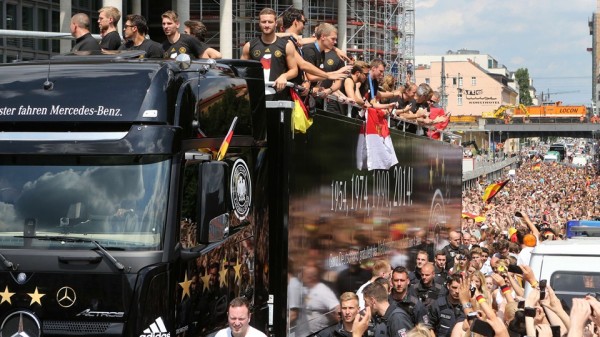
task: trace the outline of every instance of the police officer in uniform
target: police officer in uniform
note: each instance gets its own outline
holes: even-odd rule
[[[426,323],[427,317],[427,310],[416,295],[410,285],[409,274],[408,270],[404,266],[399,266],[394,269],[392,273],[392,288],[391,293],[389,296],[389,302],[392,303],[406,311],[409,315],[413,324]]]
[[[407,312],[393,304],[388,302],[388,295],[384,286],[376,282],[374,282],[365,287],[363,294],[366,305],[370,307],[374,317],[375,322],[374,331],[374,337],[403,337],[415,326]]]
[[[463,306],[460,301],[459,294],[462,280],[460,275],[452,275],[449,280],[447,285],[448,291],[448,295],[440,297],[430,305],[428,313],[428,322],[425,323],[430,329],[434,331],[436,337],[450,337],[452,330],[456,323],[463,321],[466,317],[463,310]],[[472,307],[471,303],[467,302],[464,306],[465,310]]]
[[[421,272],[422,278],[414,287],[417,298],[422,302],[424,306],[429,307],[433,301],[435,301],[440,295],[444,296],[446,293],[442,285],[435,282],[434,281],[435,276],[433,263],[428,262],[423,266],[421,268]]]
[[[434,282],[441,285],[445,288],[448,276],[448,273],[446,269],[446,265],[447,257],[445,252],[441,250],[436,252],[434,262],[434,269],[435,275]]]

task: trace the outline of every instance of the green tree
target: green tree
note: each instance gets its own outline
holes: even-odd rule
[[[528,68],[519,68],[515,73],[516,80],[519,87],[519,91],[520,103],[526,106],[532,106],[532,98],[530,94],[529,77]]]

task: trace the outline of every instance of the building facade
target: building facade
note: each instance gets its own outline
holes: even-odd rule
[[[61,0],[0,0],[0,29],[33,31],[50,32],[61,32]],[[47,59],[50,55],[60,53],[60,41],[56,39],[14,38],[0,37],[0,62],[5,63],[20,60]],[[102,7],[102,0],[75,0],[71,2],[72,13],[84,12],[91,17],[92,23],[96,22],[98,18],[97,10]],[[91,24],[92,33],[97,34],[99,29],[97,24]]]
[[[161,13],[172,9],[178,11],[182,24],[187,19],[200,20],[207,26],[207,43],[212,47],[219,49],[225,57],[239,58],[243,44],[258,35],[258,14],[263,8],[270,7],[281,13],[290,7],[303,8],[307,20],[305,36],[311,35],[315,26],[324,21],[338,26],[338,46],[354,58],[369,61],[375,58],[382,58],[388,66],[388,72],[395,74],[398,80],[403,81],[407,73],[412,71],[414,60],[415,21],[414,0],[256,0],[183,0],[161,1],[118,0],[0,0],[0,29],[48,32],[60,32],[69,33],[69,20],[72,14],[82,12],[91,16],[91,33],[98,34],[97,10],[108,5],[120,8],[123,17],[132,13],[142,14],[148,20],[150,37],[159,43],[164,40],[161,24]],[[45,59],[56,53],[69,51],[71,42],[67,40],[0,37],[0,62],[11,62],[17,60]]]
[[[512,75],[505,67],[499,66],[497,61],[488,55],[475,53],[461,54],[454,53],[443,55],[432,55],[416,56],[415,83],[426,83],[442,94],[445,108],[455,116],[470,116],[479,117],[485,112],[491,112],[503,105],[518,105],[519,91],[511,77]]]

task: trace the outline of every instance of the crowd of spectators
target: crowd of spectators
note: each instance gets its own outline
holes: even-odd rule
[[[479,188],[463,191],[463,216],[460,228],[448,233],[447,239],[435,244],[427,239],[409,250],[410,260],[398,266],[386,259],[378,259],[371,268],[372,275],[359,288],[337,289],[344,292],[344,300],[332,301],[328,308],[329,312],[338,312],[342,303],[343,320],[333,328],[311,331],[320,337],[347,336],[375,336],[388,337],[419,336],[508,336],[512,337],[523,336],[597,336],[600,319],[594,313],[600,310],[600,304],[595,296],[591,295],[567,301],[556,294],[552,286],[544,280],[537,279],[529,265],[532,249],[542,241],[564,239],[566,221],[574,219],[591,219],[600,216],[600,206],[597,198],[600,179],[588,169],[553,163],[542,163],[540,157],[526,158],[515,171],[510,182],[487,203],[482,200],[485,188],[490,182],[482,183]],[[365,317],[370,317],[370,324],[363,325]],[[351,306],[343,303],[352,298]]]

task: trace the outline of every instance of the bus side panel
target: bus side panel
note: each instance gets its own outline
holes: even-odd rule
[[[399,163],[386,170],[368,170],[360,166],[364,158],[360,155],[365,150],[360,133],[362,121],[325,113],[315,116],[314,123],[306,135],[295,134],[292,146],[289,179],[289,232],[288,237],[289,287],[304,283],[306,268],[317,267],[323,284],[337,297],[345,291],[357,291],[355,285],[349,286],[338,276],[351,266],[368,269],[376,259],[386,259],[394,265],[413,267],[417,249],[425,249],[432,255],[445,244],[448,230],[459,225],[461,208],[462,149],[458,146],[392,130],[393,147]],[[304,312],[308,316],[291,323],[293,335],[300,337],[313,333],[331,322],[324,316],[336,314],[324,311],[315,313],[304,292]]]

